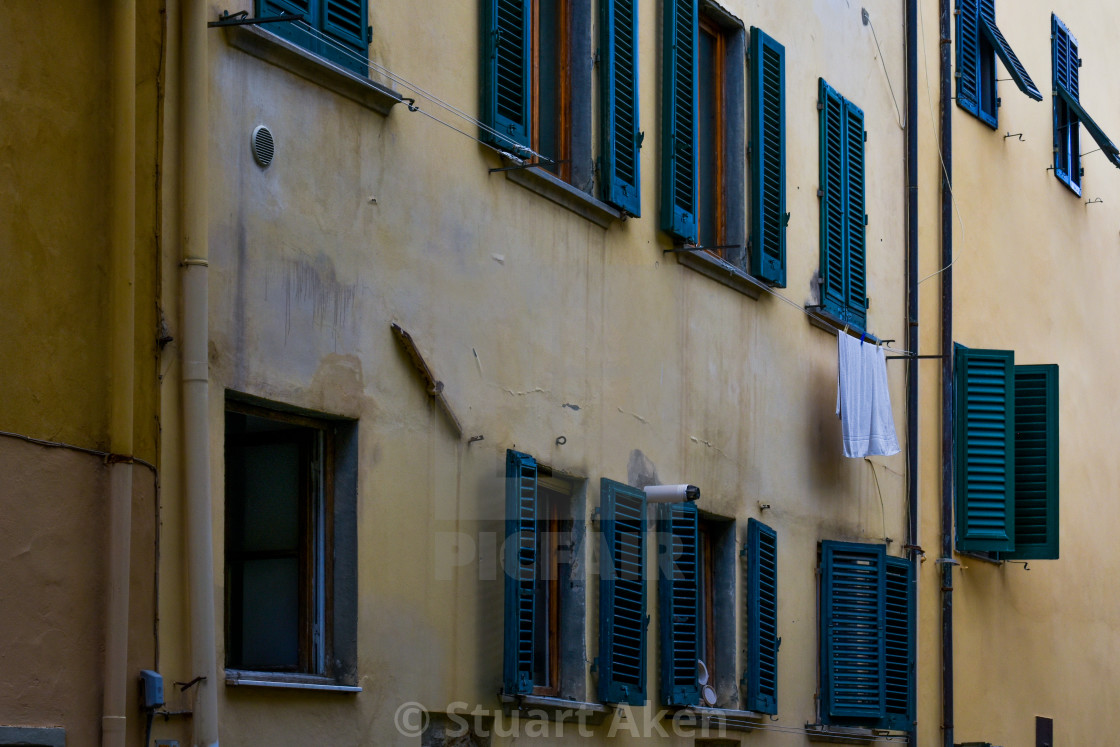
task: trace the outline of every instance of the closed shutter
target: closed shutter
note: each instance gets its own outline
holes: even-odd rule
[[[1000,554],[1002,558],[1023,559],[1055,559],[1059,557],[1059,518],[1058,365],[1015,365],[1015,551]]]
[[[821,688],[822,698],[822,717],[833,723],[856,720],[864,721],[881,719],[885,711],[886,670],[884,636],[885,600],[885,554],[883,546],[823,541],[821,562],[822,642]]]
[[[786,287],[786,231],[785,176],[784,47],[757,28],[751,27],[751,137],[752,217],[751,273],[775,286]]]
[[[275,16],[299,14],[303,16],[301,21],[288,21],[263,24],[265,29],[310,51],[319,53],[319,41],[310,29],[316,29],[320,26],[318,10],[320,4],[319,0],[258,0],[257,9],[257,16]]]
[[[1014,549],[1015,513],[1015,396],[1014,353],[1010,351],[969,349],[958,345],[955,349],[955,388],[956,454],[955,475],[957,526],[957,549],[964,551],[1008,551]]]
[[[483,48],[485,52],[483,102],[484,123],[499,134],[484,132],[483,139],[504,150],[517,150],[518,144],[528,150],[531,146],[531,44],[530,33],[531,13],[530,0],[484,0],[485,18]]]
[[[646,629],[648,622],[644,573],[646,518],[645,496],[643,490],[602,478],[601,487],[602,541],[600,555],[600,631],[598,663],[598,695],[601,702],[640,705],[646,700]]]
[[[747,559],[746,619],[747,669],[744,678],[747,684],[746,709],[760,713],[777,714],[777,655],[780,642],[777,633],[777,538],[775,530],[754,519],[749,519],[746,551]]]
[[[846,204],[847,211],[846,250],[847,281],[845,291],[845,305],[851,314],[844,319],[864,327],[866,320],[866,226],[867,220],[865,210],[865,133],[863,112],[849,101],[845,101],[845,166],[847,195]]]
[[[537,463],[530,455],[507,449],[506,484],[505,598],[504,669],[504,692],[511,694],[527,694],[533,690],[534,619],[537,564]]]
[[[601,0],[601,40],[603,68],[602,87],[602,180],[603,200],[634,217],[640,217],[640,166],[639,156],[641,141],[638,106],[637,29],[638,12],[636,0]]]
[[[821,203],[821,301],[827,308],[835,310],[844,306],[846,300],[845,279],[847,192],[845,185],[846,170],[844,140],[844,99],[822,79],[820,79],[819,102],[821,108],[820,125],[820,187],[822,192]]]
[[[699,595],[698,513],[694,503],[661,504],[658,524],[659,558],[659,602],[661,666],[660,693],[664,705],[696,705],[699,701],[699,689],[697,677],[698,641],[700,620]]]
[[[697,115],[695,98],[698,70],[696,55],[698,27],[698,0],[664,0],[663,40],[664,44],[662,135],[661,228],[679,240],[689,243],[697,242]]]
[[[914,565],[905,558],[886,557],[885,642],[886,666],[885,693],[885,714],[882,727],[887,729],[908,730],[912,728],[915,716],[914,697],[915,646],[914,641]]]
[[[366,0],[323,0],[322,29],[326,37],[322,41],[322,56],[365,77],[369,73],[367,51],[369,42],[368,33],[368,13]]]
[[[978,8],[978,0],[957,0],[956,72],[957,82],[957,102],[959,106],[974,115],[979,116],[980,83],[979,78],[979,60],[980,22]]]

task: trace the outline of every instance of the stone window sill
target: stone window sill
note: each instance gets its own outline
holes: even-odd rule
[[[609,712],[608,707],[597,703],[584,702],[557,697],[529,695],[510,695],[502,693],[499,698],[506,713],[516,709],[520,715],[532,717],[541,714],[552,720],[569,721],[573,720],[592,725],[601,723]]]
[[[360,104],[387,117],[393,105],[401,101],[401,95],[384,85],[358,75],[314,54],[291,42],[261,28],[251,25],[240,25],[226,28],[227,39],[233,47],[286,70]]]
[[[227,669],[225,673],[227,685],[326,691],[344,693],[362,693],[362,688],[358,686],[345,685],[329,677],[313,675],[269,672],[261,672]]]
[[[740,292],[749,297],[756,300],[769,289],[764,283],[749,275],[745,271],[708,251],[702,250],[676,253],[679,263],[697,271],[728,287]]]
[[[766,717],[765,715],[757,712],[728,709],[691,706],[677,710],[677,713],[688,713],[694,716],[698,725],[706,730],[751,731],[757,728]]]
[[[526,168],[513,168],[504,172],[508,180],[520,185],[581,216],[603,228],[609,228],[613,222],[621,220],[623,216],[620,211],[580,190],[538,166]]]
[[[806,724],[809,741],[813,742],[864,745],[882,742],[895,743],[907,743],[908,739],[905,732],[880,729],[874,729],[847,727],[819,724]]]

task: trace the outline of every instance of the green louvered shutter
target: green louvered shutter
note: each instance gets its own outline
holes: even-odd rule
[[[516,151],[518,145],[527,149],[531,147],[531,104],[532,100],[531,79],[531,5],[530,0],[484,0],[485,19],[483,47],[485,56],[484,63],[483,111],[485,123],[499,134],[484,132],[483,139],[504,150]]]
[[[322,29],[326,38],[322,40],[322,56],[364,77],[368,76],[369,70],[367,52],[369,43],[368,32],[368,13],[366,0],[323,0]]]
[[[957,102],[959,106],[974,115],[979,116],[979,99],[980,95],[979,64],[980,21],[978,7],[978,0],[957,0],[956,72],[957,84]]]
[[[955,349],[955,439],[956,461],[955,470],[957,549],[963,551],[1009,551],[1014,549],[1015,517],[1015,396],[1014,353],[1010,351],[970,349],[957,345]]]
[[[865,211],[865,141],[864,116],[862,110],[849,101],[845,101],[845,156],[847,199],[846,264],[845,305],[849,314],[844,319],[862,327],[866,325],[866,227],[867,219]]]
[[[302,14],[302,21],[268,23],[261,26],[266,30],[284,38],[316,54],[320,53],[320,45],[315,33],[308,29],[319,29],[319,11],[320,0],[258,0],[256,8],[256,16],[278,16],[288,14]]]
[[[601,482],[601,509],[602,522],[600,562],[600,631],[598,660],[598,697],[601,702],[640,705],[646,701],[646,631],[648,620],[646,609],[646,587],[644,573],[646,518],[645,494],[642,490],[603,478]]]
[[[885,713],[882,728],[907,731],[913,727],[915,716],[914,674],[915,670],[914,615],[914,565],[904,558],[886,557],[885,643],[886,660],[885,699]]]
[[[982,17],[980,26],[984,36],[995,51],[1017,85],[1023,93],[1033,100],[1041,101],[1043,97],[1025,69],[1021,62],[994,21],[994,8],[992,12],[993,20]]]
[[[504,692],[511,694],[527,694],[533,690],[534,630],[535,593],[537,569],[537,463],[530,455],[507,449],[506,483],[505,601],[504,630]]]
[[[821,78],[819,84],[820,128],[821,248],[821,303],[830,310],[837,311],[844,307],[846,301],[845,274],[847,235],[846,218],[848,211],[846,182],[844,99]]]
[[[1015,551],[1001,554],[1001,558],[1022,559],[1057,559],[1059,555],[1059,512],[1058,365],[1015,365]]]
[[[699,688],[697,672],[699,624],[699,582],[698,513],[694,503],[660,504],[658,524],[659,562],[659,606],[661,669],[660,688],[661,702],[665,705],[696,705],[699,701]]]
[[[679,240],[689,243],[697,242],[697,109],[695,100],[698,70],[696,55],[698,27],[698,0],[664,0],[663,42],[664,48],[661,172],[661,228]]]
[[[751,27],[751,140],[752,216],[751,273],[777,287],[786,287],[786,229],[785,178],[784,47],[756,27]]]
[[[747,691],[746,710],[769,714],[777,714],[777,657],[780,641],[777,632],[777,537],[774,529],[752,518],[748,520],[747,545],[745,549],[747,560],[746,619],[747,645],[747,670],[744,676]]]
[[[600,24],[603,72],[601,89],[602,113],[602,180],[604,201],[635,217],[640,217],[640,150],[637,49],[638,43],[637,27],[638,15],[637,0],[602,0]]]
[[[885,552],[883,546],[826,541],[822,545],[821,587],[822,603],[822,658],[821,671],[822,717],[829,723],[876,720],[885,716],[886,663],[884,622],[885,618]]]

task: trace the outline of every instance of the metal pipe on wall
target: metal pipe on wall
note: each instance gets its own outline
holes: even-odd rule
[[[208,104],[207,5],[205,0],[184,0],[181,6],[182,62],[180,111],[182,119],[182,273],[183,334],[182,357],[183,443],[184,492],[186,507],[192,676],[199,679],[193,707],[194,746],[211,747],[218,745],[214,575],[210,477],[208,341],[208,259],[207,218]]]
[[[952,279],[953,233],[952,157],[951,26],[952,12],[950,0],[940,0],[939,25],[940,147],[943,164],[941,192],[941,276],[942,436],[941,550],[940,555],[941,587],[942,727],[945,747],[954,747],[953,640],[953,536],[953,436],[954,422],[952,364]]]
[[[111,389],[110,402],[109,517],[107,557],[107,595],[101,744],[107,747],[125,747],[128,668],[130,559],[133,480],[135,349],[136,91],[136,0],[114,0],[112,16],[111,106],[112,122],[110,237]]]
[[[918,213],[919,209],[917,103],[917,0],[905,0],[906,65],[906,158],[907,180],[907,349],[913,357],[917,355],[919,343],[918,262],[919,236]],[[908,501],[907,556],[911,564],[917,564],[917,549],[920,544],[919,526],[918,435],[919,430],[918,413],[919,358],[911,357],[908,361],[907,386],[907,494]],[[915,569],[912,591],[914,619],[911,624],[911,640],[916,643],[919,614],[918,574]],[[909,744],[917,744],[916,730],[912,724],[908,733]],[[915,670],[910,674],[912,690],[916,690],[917,676],[915,655]],[[916,703],[915,692],[910,695]]]

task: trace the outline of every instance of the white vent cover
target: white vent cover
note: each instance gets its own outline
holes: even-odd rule
[[[253,156],[258,165],[266,169],[272,162],[275,152],[275,144],[273,136],[270,130],[266,126],[260,125],[253,130],[251,138],[251,147]]]

